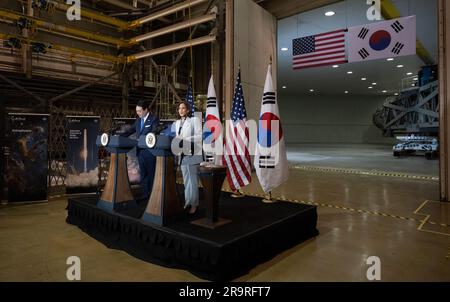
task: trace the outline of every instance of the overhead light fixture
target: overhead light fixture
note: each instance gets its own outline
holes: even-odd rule
[[[353,72],[352,71],[348,71],[347,74],[353,74]]]
[[[408,72],[408,73],[405,74],[407,75],[412,75],[413,73],[412,72]]]
[[[331,16],[335,15],[335,12],[333,11],[327,11],[326,13],[325,11],[325,16]]]
[[[419,79],[416,77],[412,79],[415,81],[417,81]]]
[[[382,93],[387,93],[387,91],[385,90],[383,90]]]
[[[387,61],[394,61],[394,58],[388,58]]]
[[[314,92],[314,89],[311,89],[308,91],[313,92]]]
[[[282,86],[282,89],[286,89],[287,87],[286,86]]]
[[[368,79],[366,77],[362,77],[361,80],[364,81]]]
[[[282,49],[281,47],[281,51],[288,51],[288,48],[287,47],[283,47]]]
[[[415,87],[415,84],[411,84],[412,87]]]
[[[333,65],[332,68],[338,68],[340,66],[338,65]]]
[[[396,93],[393,95],[397,96],[400,94]]]
[[[399,68],[403,68],[405,66],[401,64],[400,64],[395,67]]]
[[[374,86],[378,84],[375,82],[373,82],[372,85],[374,85]]]
[[[346,91],[343,93],[347,94],[350,92]]]
[[[374,87],[370,86],[369,85],[368,89],[372,89]]]

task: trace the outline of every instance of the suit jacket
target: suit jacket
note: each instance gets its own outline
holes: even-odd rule
[[[175,135],[179,136],[179,138],[183,140],[183,148],[184,152],[181,155],[181,165],[192,165],[201,163],[203,161],[202,150],[202,130],[201,121],[194,117],[187,117],[182,126],[181,125],[181,119],[174,122],[173,126]]]
[[[141,130],[141,118],[136,119],[134,127],[132,127],[122,134],[122,135],[127,137],[135,133],[137,133],[138,138],[142,135],[146,135],[151,132],[155,132],[156,131],[159,124],[159,118],[149,113],[149,114],[144,124],[142,131]],[[139,155],[140,148],[137,148],[137,155]]]

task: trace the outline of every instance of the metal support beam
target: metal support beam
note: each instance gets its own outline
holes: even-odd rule
[[[172,83],[168,82],[167,83],[167,84],[169,88],[170,89],[177,100],[179,102],[183,101],[182,100],[177,93],[175,88]]]
[[[122,90],[122,116],[127,116],[129,101],[129,86],[130,80],[129,73],[130,69],[128,65],[126,63],[124,66],[124,70],[122,73],[122,83],[123,81]]]
[[[34,94],[25,88],[15,82],[0,74],[0,79],[8,83],[19,90],[24,92],[29,95],[41,103],[39,104],[43,106],[46,104],[46,100]]]
[[[100,13],[99,13],[85,8],[81,8],[81,17],[86,19],[87,20],[95,20],[105,24],[115,26],[121,29],[125,29],[129,27],[129,23],[109,16],[104,15]],[[67,11],[70,6],[66,4],[55,1],[48,1],[51,3],[59,10],[65,12]]]
[[[450,201],[450,158],[449,154],[450,150],[450,3],[445,0],[438,0],[438,23],[439,33],[438,37],[439,53],[439,89],[440,139],[439,145],[440,163],[440,199],[443,201]]]
[[[117,72],[112,73],[93,82],[88,83],[76,88],[69,91],[53,98],[49,100],[49,103],[53,105],[54,102],[61,99],[73,94],[77,92],[87,88],[97,83],[101,82],[118,74],[119,72],[115,71]]]
[[[125,3],[118,0],[98,0],[100,1],[108,3],[121,8],[129,10],[135,10],[136,8],[131,5]]]
[[[32,53],[30,49],[30,47],[27,43],[22,49],[23,69],[23,71],[27,78],[31,78],[32,76]],[[27,8],[26,11],[27,15],[32,17],[34,13],[33,10],[32,4],[32,0],[28,0],[27,4]],[[29,36],[28,29],[24,28],[22,31],[22,35],[26,38],[30,37]]]
[[[80,55],[92,58],[99,59],[115,63],[122,63],[125,61],[124,57],[119,58],[115,56],[109,55],[104,54],[97,52],[88,51],[80,49],[68,47],[56,44],[52,44],[52,49],[57,50],[68,52],[72,55]],[[19,36],[6,34],[0,34],[0,39],[6,40],[12,37],[16,38],[20,40],[22,44],[29,44],[33,42],[40,42],[38,41],[24,38]]]
[[[213,12],[210,14],[204,15],[193,19],[184,21],[161,29],[140,35],[131,39],[129,43],[134,44],[150,39],[166,34],[173,32],[199,24],[215,20],[216,16]]]
[[[165,16],[170,15],[181,10],[182,10],[205,2],[209,0],[189,0],[176,5],[175,5],[151,14],[147,16],[138,19],[131,22],[130,27],[136,27],[146,23],[157,19]],[[110,1],[112,0],[107,0]]]
[[[167,77],[170,77],[183,56],[187,48],[183,48],[178,54],[175,60],[168,70]],[[161,92],[162,88],[161,85],[157,90],[157,91],[149,107],[150,108],[152,108],[156,103],[158,97]],[[217,0],[210,0],[204,14],[207,14],[212,6],[215,2]],[[192,30],[190,34],[189,39],[191,39],[195,33],[198,27],[198,25],[196,25]]]
[[[97,33],[93,33],[84,31],[78,29],[65,26],[58,25],[32,17],[26,16],[12,11],[0,10],[0,17],[16,21],[22,18],[26,18],[32,21],[38,28],[42,28],[50,30],[50,32],[55,31],[83,38],[88,40],[97,41],[118,46],[124,46],[128,44],[125,40],[107,36],[101,35]]]
[[[178,94],[175,88],[171,82],[170,83],[169,79],[166,79],[165,83],[166,82],[170,90],[171,90],[178,102],[181,102],[181,99]],[[159,70],[158,71],[158,66],[156,62],[155,62],[153,58],[150,58],[150,62],[154,68],[158,72],[160,76],[163,76]]]
[[[216,36],[214,35],[208,35],[202,37],[174,44],[151,50],[146,51],[132,55],[127,58],[127,62],[132,62],[144,58],[149,57],[168,52],[188,47],[193,46],[209,43],[215,40]]]
[[[147,7],[152,7],[153,5],[154,4],[150,1],[144,0],[136,0],[139,2],[143,4],[149,6]]]

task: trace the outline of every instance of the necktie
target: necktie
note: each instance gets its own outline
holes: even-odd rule
[[[140,132],[142,132],[142,131],[144,127],[144,120],[142,117],[141,120]]]

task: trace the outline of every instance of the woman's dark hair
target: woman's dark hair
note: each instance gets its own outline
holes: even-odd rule
[[[187,114],[185,115],[189,117],[191,112],[190,104],[186,101],[182,101],[177,105],[176,112],[178,117],[180,118],[179,111],[179,109],[180,105],[184,104],[185,105],[187,109]]]
[[[147,108],[147,110],[149,109],[149,105],[148,101],[144,100],[140,100],[138,101],[136,106],[142,107],[145,111]]]

